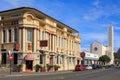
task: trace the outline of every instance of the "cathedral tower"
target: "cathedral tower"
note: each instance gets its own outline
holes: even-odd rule
[[[108,49],[107,53],[108,55],[111,59],[110,65],[111,64],[115,63],[114,62],[114,30],[113,26],[110,25],[108,28]]]

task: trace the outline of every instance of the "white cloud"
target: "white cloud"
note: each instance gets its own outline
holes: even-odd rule
[[[118,4],[108,4],[104,5],[102,4],[104,3],[100,2],[100,0],[97,0],[91,4],[97,7],[95,7],[89,8],[86,14],[83,15],[83,19],[86,20],[96,20],[103,17],[106,18],[107,18],[113,15],[119,15],[120,13],[120,8]],[[99,4],[101,3],[101,5]]]
[[[120,27],[115,27],[116,30],[120,30]]]
[[[103,42],[107,40],[107,34],[105,33],[101,33],[103,32],[99,33],[93,32],[95,33],[91,32],[93,33],[89,33],[81,34],[81,35],[83,39],[81,40],[86,40],[87,41],[91,40],[96,41]]]
[[[84,18],[82,19],[89,20],[90,18],[90,17],[86,15],[82,17]]]
[[[95,0],[97,1],[93,2],[93,4],[96,8],[97,7],[100,5],[100,1],[99,0]]]

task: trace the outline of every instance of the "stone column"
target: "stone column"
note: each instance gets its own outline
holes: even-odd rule
[[[52,47],[52,51],[55,51],[54,46],[55,46],[54,43],[55,45],[54,35],[52,35],[53,40],[52,38],[52,45],[51,43]]]
[[[21,31],[23,30],[19,29],[19,35],[18,42],[20,45],[20,51],[22,48],[22,40],[21,33],[22,35]]]
[[[26,35],[25,37],[26,33],[26,29],[24,27],[22,30],[22,36],[21,34],[22,38],[22,50],[25,51],[26,47],[25,48],[26,44],[25,46],[26,42],[25,44],[26,40]]]
[[[39,43],[40,37],[39,30],[37,30],[36,33],[36,49],[39,49]]]
[[[36,29],[34,29],[33,32],[33,45],[32,43],[33,52],[36,52]]]
[[[49,44],[50,48],[49,46],[50,49],[49,49],[51,52],[51,33],[50,35]]]

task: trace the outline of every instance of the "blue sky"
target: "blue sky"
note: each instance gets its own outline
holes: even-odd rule
[[[6,10],[14,8],[23,7],[32,7],[37,9],[60,21],[79,31],[82,40],[81,41],[81,50],[89,50],[90,48],[90,44],[95,41],[97,41],[102,43],[105,45],[107,45],[107,30],[108,26],[112,24],[114,27],[114,41],[115,49],[116,51],[119,47],[120,49],[120,0],[0,0],[0,11]]]

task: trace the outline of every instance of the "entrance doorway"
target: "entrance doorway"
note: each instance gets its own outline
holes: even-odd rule
[[[26,70],[33,70],[33,61],[31,60],[26,60]]]
[[[18,64],[18,54],[16,53],[14,53],[14,64]]]
[[[0,63],[5,64],[6,64],[7,58],[7,54],[6,53],[2,53],[2,62]]]

